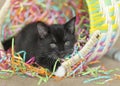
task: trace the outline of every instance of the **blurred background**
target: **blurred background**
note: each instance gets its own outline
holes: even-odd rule
[[[46,83],[44,83],[40,86],[98,86],[94,84],[94,82],[86,84],[85,84],[82,82],[88,78],[86,76],[82,76],[82,77],[69,78],[61,80],[62,81],[58,81],[51,79]],[[21,77],[16,75],[12,77],[5,80],[4,79],[0,79],[0,86],[38,86],[37,83],[38,83],[38,79],[34,78],[26,77]],[[116,61],[118,60],[113,60],[112,57],[105,56],[103,57],[102,57],[100,61],[101,63],[102,64],[107,68],[109,69],[120,68],[120,62]],[[107,83],[101,86],[114,86],[112,85],[116,86],[120,86],[120,80],[114,80],[112,81]],[[114,46],[114,48],[116,48],[120,50],[120,36]],[[5,0],[0,0],[0,9],[2,5],[3,5],[4,1]],[[120,74],[120,71],[118,72],[119,71],[115,72],[116,74]]]

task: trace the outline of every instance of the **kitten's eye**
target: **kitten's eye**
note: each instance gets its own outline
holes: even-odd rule
[[[55,48],[57,47],[55,43],[52,43],[51,42],[50,47],[54,49]]]
[[[71,45],[70,44],[70,41],[66,41],[64,45],[67,46]]]

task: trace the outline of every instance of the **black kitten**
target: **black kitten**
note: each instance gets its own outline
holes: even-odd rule
[[[55,63],[58,58],[62,58],[66,55],[71,54],[73,52],[73,48],[75,41],[76,43],[75,33],[74,35],[75,29],[75,17],[66,23],[61,25],[59,24],[48,25],[42,22],[34,22],[29,24],[24,27],[21,31],[15,38],[15,51],[17,52],[23,50],[27,52],[26,57],[26,61],[28,61],[31,57],[35,57],[36,59],[36,63],[42,66],[47,68],[51,71],[52,71]],[[56,67],[57,67],[56,74],[58,76],[63,76],[65,73],[65,69],[61,67],[61,65],[60,61],[58,61]],[[8,45],[4,43],[5,49],[7,49]],[[64,71],[61,74],[60,73],[59,75],[60,71]]]

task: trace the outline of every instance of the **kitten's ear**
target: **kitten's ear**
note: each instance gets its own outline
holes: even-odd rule
[[[48,33],[48,26],[45,24],[41,22],[40,22],[38,23],[37,24],[37,29],[39,34],[41,38],[45,38],[45,37]]]
[[[75,30],[75,25],[76,17],[73,17],[72,19],[68,21],[65,25],[65,29],[72,34],[74,34]]]

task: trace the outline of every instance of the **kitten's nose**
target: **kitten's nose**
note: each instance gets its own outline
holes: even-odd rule
[[[60,46],[59,49],[60,53],[62,53],[64,49],[64,46]]]
[[[64,58],[65,54],[66,53],[62,51],[60,52],[59,53],[60,58]]]

